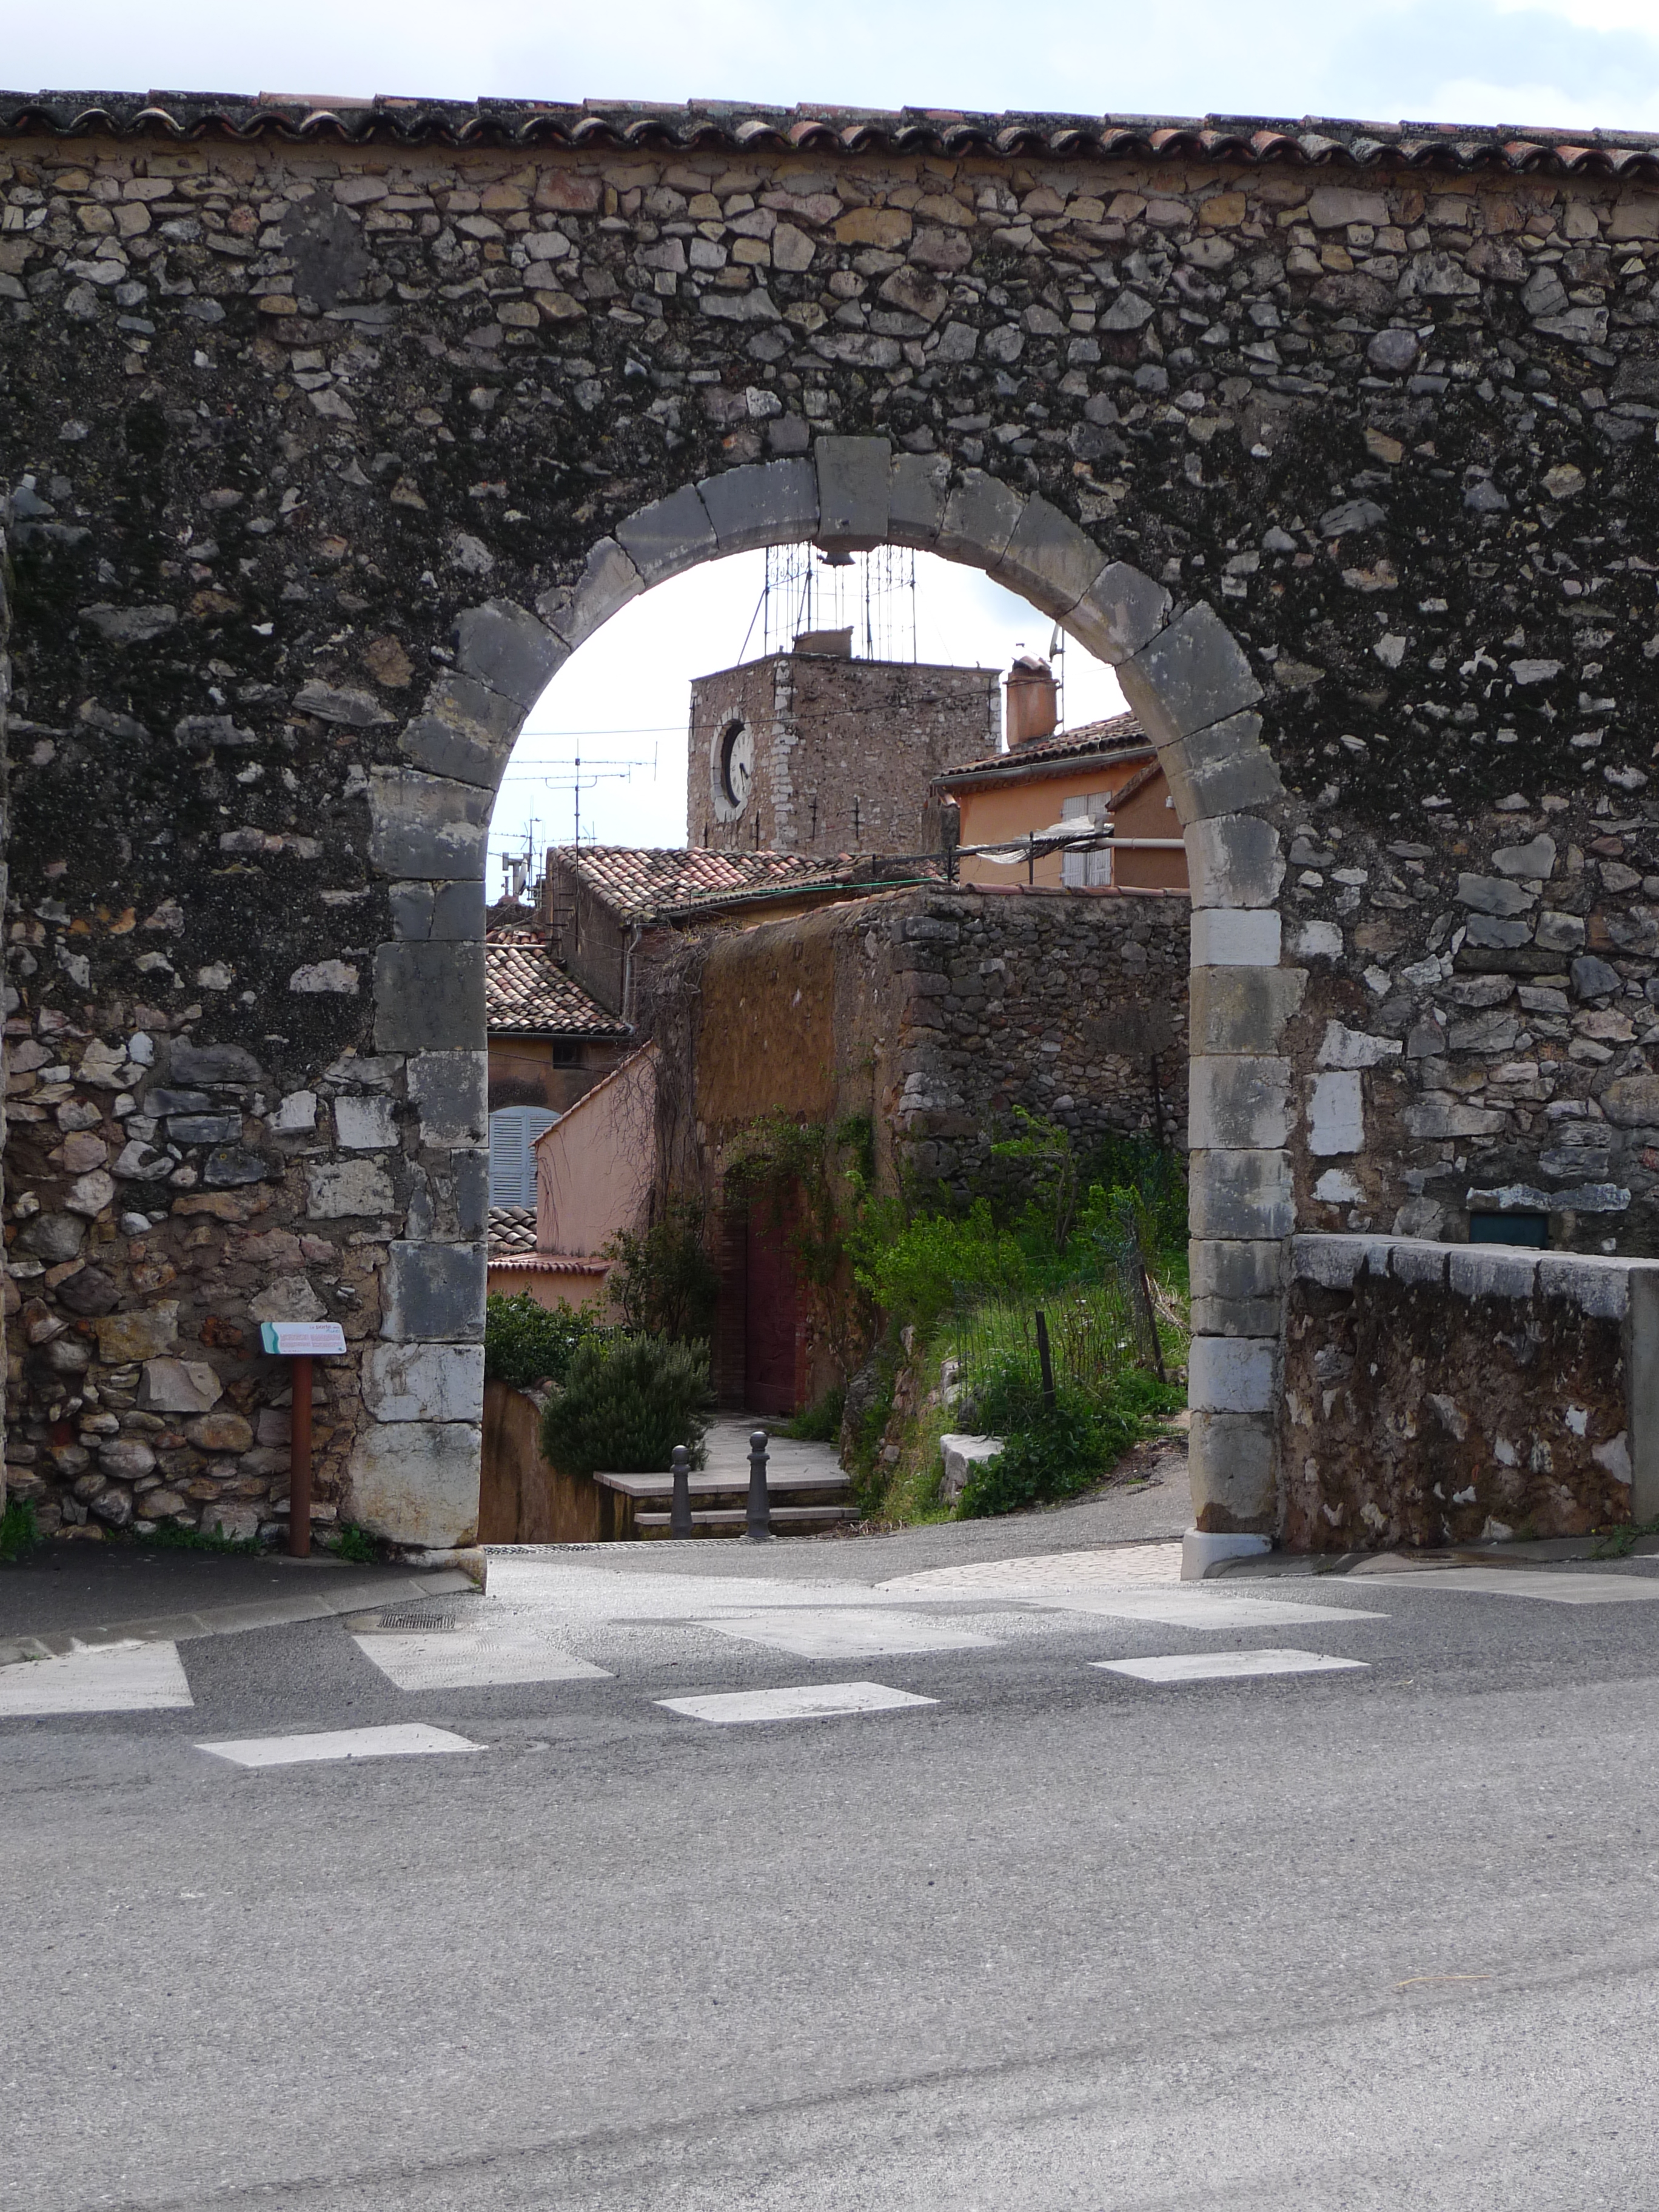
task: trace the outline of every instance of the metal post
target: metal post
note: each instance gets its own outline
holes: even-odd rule
[[[1042,1397],[1046,1409],[1053,1411],[1056,1403],[1056,1392],[1052,1363],[1050,1345],[1045,1314],[1039,1310],[1035,1315],[1036,1339],[1039,1356]]]
[[[291,1376],[292,1380],[289,1555],[298,1558],[308,1557],[311,1545],[312,1466],[312,1358],[307,1354],[293,1357]]]
[[[747,1506],[746,1540],[752,1542],[772,1541],[767,1473],[769,1437],[765,1431],[758,1428],[750,1433],[749,1455],[750,1477]]]
[[[694,1533],[690,1504],[689,1450],[684,1445],[676,1445],[672,1454],[672,1493],[671,1516],[671,1536],[676,1539],[690,1538]]]

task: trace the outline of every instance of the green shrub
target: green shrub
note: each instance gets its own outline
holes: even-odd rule
[[[897,1228],[882,1242],[872,1237],[858,1255],[857,1279],[899,1324],[914,1326],[921,1335],[930,1334],[943,1315],[958,1305],[966,1295],[1019,1295],[1029,1272],[1017,1238],[995,1226],[988,1202],[980,1199],[962,1218],[924,1214]]]
[[[846,1396],[845,1386],[836,1385],[832,1387],[811,1406],[799,1412],[782,1425],[780,1433],[792,1440],[809,1442],[835,1442],[839,1438]]]
[[[9,1499],[0,1516],[0,1561],[13,1562],[40,1540],[33,1505],[28,1500]]]
[[[1049,1407],[1024,1368],[1011,1361],[975,1389],[975,1418],[987,1432],[1006,1436],[1005,1449],[994,1460],[983,1463],[966,1482],[957,1508],[960,1518],[982,1517],[1008,1513],[1033,1504],[1062,1500],[1091,1486],[1161,1417],[1179,1409],[1184,1392],[1139,1368],[1121,1369],[1095,1395],[1068,1388],[1057,1391],[1055,1403]]]
[[[719,1270],[707,1250],[705,1212],[701,1204],[687,1198],[669,1200],[659,1215],[642,1234],[620,1233],[605,1249],[614,1263],[609,1291],[630,1330],[690,1343],[706,1339],[711,1329],[720,1285]]]
[[[712,1396],[706,1343],[677,1343],[663,1336],[641,1335],[587,1341],[580,1346],[570,1362],[565,1382],[544,1409],[541,1434],[544,1455],[566,1475],[589,1475],[598,1469],[623,1473],[666,1473],[677,1443],[689,1447],[693,1468],[702,1466]]]
[[[562,1304],[552,1309],[543,1307],[526,1291],[511,1297],[492,1296],[486,1300],[485,1339],[485,1376],[521,1389],[544,1381],[562,1382],[577,1349],[601,1333],[602,1326],[590,1310]]]

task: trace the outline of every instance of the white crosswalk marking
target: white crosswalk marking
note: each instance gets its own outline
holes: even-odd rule
[[[1122,1544],[1090,1550],[990,1560],[968,1561],[891,1578],[877,1587],[882,1594],[945,1596],[987,1592],[999,1595],[1045,1596],[1062,1590],[1176,1584],[1181,1581],[1182,1545],[1161,1542]]]
[[[724,1725],[833,1717],[937,1705],[938,1700],[906,1692],[871,1681],[851,1682],[657,1700],[665,1709],[702,1722]]]
[[[1026,1600],[1043,1609],[1205,1631],[1218,1631],[1316,1624],[1328,1626],[1346,1620],[1380,1620],[1388,1615],[1338,1605],[1312,1605],[1272,1597],[1223,1593],[1204,1584],[1185,1584],[1163,1591],[1080,1591]]]
[[[510,1619],[489,1626],[427,1632],[376,1632],[355,1636],[356,1644],[399,1689],[411,1691],[611,1679],[607,1670],[571,1656],[533,1625]]]
[[[471,1752],[485,1748],[462,1736],[424,1723],[404,1724],[264,1738],[200,1742],[196,1747],[216,1757],[247,1768],[322,1762]]]
[[[1626,1573],[1573,1572],[1547,1568],[1481,1567],[1407,1570],[1363,1577],[1364,1584],[1389,1590],[1402,1588],[1508,1595],[1568,1605],[1591,1605],[1659,1600],[1659,1578]]]
[[[0,1668],[0,1717],[191,1708],[193,1699],[175,1643],[132,1641],[78,1649],[68,1654],[43,1660],[21,1662]]]
[[[1364,1662],[1292,1649],[1174,1655],[1127,1660],[1090,1662],[1097,1668],[1155,1684],[1166,1685],[1201,1680],[1365,1669]]]
[[[995,1647],[996,1639],[945,1621],[901,1610],[841,1608],[764,1610],[702,1620],[696,1624],[719,1633],[808,1659],[842,1660]]]

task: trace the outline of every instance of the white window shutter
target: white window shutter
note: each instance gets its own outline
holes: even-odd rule
[[[533,1208],[536,1203],[536,1161],[533,1147],[536,1139],[561,1117],[545,1108],[520,1107],[499,1109],[489,1115],[489,1204],[493,1206],[518,1206]]]

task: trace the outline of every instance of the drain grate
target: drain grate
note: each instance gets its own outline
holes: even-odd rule
[[[373,1617],[373,1631],[389,1632],[434,1632],[457,1630],[463,1623],[459,1607],[440,1602],[416,1601],[386,1607]]]

